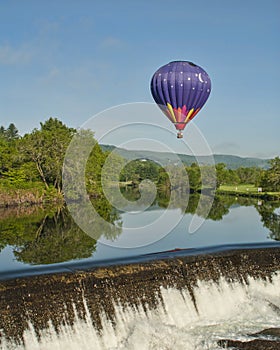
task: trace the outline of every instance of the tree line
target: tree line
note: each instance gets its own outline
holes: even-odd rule
[[[194,192],[199,192],[204,187],[211,189],[217,189],[222,185],[236,185],[249,184],[262,188],[262,191],[273,192],[280,192],[280,158],[276,157],[269,161],[270,165],[269,169],[264,169],[257,167],[242,167],[235,169],[228,169],[224,163],[219,163],[214,166],[205,165],[201,165],[194,163],[189,166],[178,166],[170,165],[164,168],[152,161],[146,160],[136,160],[132,161],[125,167],[121,173],[120,180],[126,183],[130,182],[134,185],[136,185],[146,178],[154,182],[160,187],[167,187],[172,190],[177,187],[188,186]]]
[[[40,190],[53,196],[62,196],[62,169],[66,150],[72,138],[79,131],[66,125],[56,118],[50,118],[44,122],[41,122],[39,127],[21,137],[16,127],[12,122],[7,128],[0,126],[0,192],[15,189],[25,189],[29,191]],[[235,170],[229,169],[222,163],[217,164],[213,167],[194,163],[189,166],[180,167],[176,165],[170,165],[164,168],[149,159],[140,159],[132,161],[126,164],[124,159],[115,154],[110,160],[112,174],[117,165],[124,164],[118,180],[122,183],[134,186],[138,186],[142,180],[147,179],[152,181],[159,187],[169,189],[187,185],[194,192],[199,192],[202,187],[217,188],[224,184],[236,185],[241,184],[253,184],[260,187],[265,191],[280,192],[280,158],[276,157],[270,161],[270,168],[265,170],[255,167],[241,167]],[[88,192],[93,195],[102,195],[101,173],[109,153],[103,151],[96,141],[87,163],[86,170],[86,183]],[[94,133],[87,129],[84,133],[87,137],[94,139]],[[110,181],[110,167],[106,178]]]

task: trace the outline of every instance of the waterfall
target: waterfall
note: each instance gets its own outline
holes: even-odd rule
[[[28,326],[25,330],[21,341],[10,340],[3,336],[1,342],[1,350],[8,350],[12,349],[21,350],[49,350],[73,350],[81,349],[108,350],[151,350],[165,350],[170,349],[183,350],[205,349],[209,350],[218,349],[217,340],[226,338],[248,340],[248,335],[269,327],[279,327],[280,315],[280,272],[274,274],[269,278],[257,278],[249,277],[244,281],[230,281],[222,277],[217,281],[198,280],[191,294],[187,288],[161,287],[157,297],[158,301],[156,307],[153,308],[142,302],[135,305],[123,305],[117,300],[113,300],[114,317],[109,317],[105,312],[101,312],[101,326],[98,330],[95,326],[85,297],[82,301],[85,312],[82,318],[74,301],[72,305],[74,314],[74,321],[69,323],[65,314],[65,320],[56,328],[50,320],[46,328],[42,330],[37,334],[31,321],[28,322]]]

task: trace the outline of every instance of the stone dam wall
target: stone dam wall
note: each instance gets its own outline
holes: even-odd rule
[[[50,320],[56,329],[64,322],[72,324],[75,318],[75,311],[81,319],[86,317],[85,300],[93,323],[97,329],[101,329],[101,313],[105,313],[108,318],[114,323],[114,305],[118,303],[124,307],[141,305],[145,308],[155,308],[160,302],[160,287],[174,287],[178,289],[187,289],[192,296],[193,289],[199,281],[218,281],[222,277],[230,281],[240,281],[245,284],[248,277],[268,279],[272,277],[275,272],[280,270],[280,247],[272,248],[232,250],[223,252],[191,256],[182,254],[156,260],[118,265],[94,267],[72,272],[46,274],[2,280],[0,282],[0,329],[5,338],[16,340],[22,339],[24,330],[28,328],[28,322],[32,323],[37,334],[48,326]],[[76,311],[72,308],[74,303]]]

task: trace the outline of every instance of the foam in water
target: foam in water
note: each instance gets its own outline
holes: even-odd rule
[[[228,282],[222,277],[218,283],[200,281],[194,291],[195,303],[187,290],[181,291],[175,288],[161,289],[162,301],[156,309],[145,309],[139,304],[138,308],[132,307],[124,307],[115,303],[116,321],[114,326],[103,313],[102,317],[102,331],[98,332],[94,327],[85,300],[86,318],[81,320],[76,311],[74,326],[64,323],[57,334],[50,321],[48,328],[41,332],[40,341],[36,336],[33,326],[30,322],[29,327],[24,333],[24,341],[21,345],[3,340],[1,349],[6,350],[10,349],[41,350],[75,350],[80,349],[109,350],[157,350],[180,349],[184,350],[205,349],[209,350],[220,349],[217,345],[217,340],[225,338],[248,340],[247,334],[254,333],[268,327],[279,327],[280,309],[280,273],[274,275],[271,281],[249,278],[249,283]]]

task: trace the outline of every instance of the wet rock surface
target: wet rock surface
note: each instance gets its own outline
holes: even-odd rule
[[[119,303],[122,307],[142,305],[144,309],[149,308],[156,308],[161,301],[160,296],[161,287],[174,287],[178,289],[187,289],[192,296],[193,290],[199,281],[218,281],[222,277],[229,281],[238,281],[245,283],[249,277],[268,279],[280,268],[280,248],[267,248],[265,249],[238,250],[206,255],[173,257],[140,263],[92,268],[86,270],[26,277],[0,281],[0,329],[7,339],[21,339],[29,321],[33,324],[35,332],[39,334],[41,330],[47,328],[50,320],[56,330],[64,322],[71,324],[75,321],[74,303],[78,316],[83,319],[86,317],[85,300],[95,327],[101,330],[101,312],[105,312],[106,316],[114,322],[114,303]],[[253,339],[251,343],[230,345],[233,340],[221,340],[220,346],[237,346],[241,349],[280,349],[278,340]],[[192,299],[195,305],[195,298]]]
[[[274,337],[280,341],[280,328],[267,328],[269,329],[265,329],[257,333],[252,334],[252,336],[267,336]],[[280,313],[279,314],[280,316]]]
[[[222,340],[218,342],[219,343],[217,344],[223,348],[237,349],[252,350],[279,350],[280,348],[280,341],[269,340],[255,339],[254,340],[246,342],[239,341],[235,340]]]
[[[248,341],[244,342],[235,340],[225,339],[218,341],[218,345],[224,348],[244,349],[249,350],[280,350],[280,328],[268,328],[256,333],[249,335],[256,338],[261,338],[259,339],[255,339]],[[262,339],[265,337],[270,339]]]

